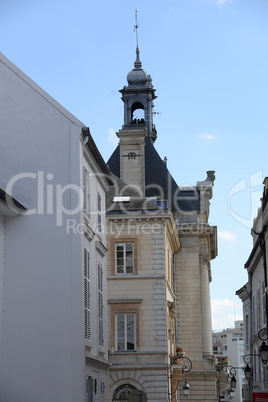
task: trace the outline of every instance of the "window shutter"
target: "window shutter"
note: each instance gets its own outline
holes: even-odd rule
[[[103,294],[103,270],[102,266],[99,262],[98,265],[98,313],[99,341],[99,345],[102,346],[104,345],[104,313]]]
[[[263,315],[263,324],[265,327],[266,323],[266,294],[265,285],[265,281],[263,281],[262,284],[262,299]]]
[[[102,209],[101,206],[101,196],[99,192],[98,193],[97,197],[98,211],[98,229],[100,233],[102,231],[101,216]]]
[[[88,196],[87,191],[87,170],[84,165],[83,168],[83,207],[84,211],[87,211],[87,194]]]
[[[90,257],[89,252],[85,247],[84,252],[84,318],[85,338],[90,341],[90,334],[91,336],[90,329],[90,269],[89,265]]]
[[[93,402],[93,381],[92,377],[88,376],[86,378],[86,401],[89,402]]]
[[[100,385],[100,396],[101,402],[104,402],[105,400],[105,384],[104,380],[101,380]]]

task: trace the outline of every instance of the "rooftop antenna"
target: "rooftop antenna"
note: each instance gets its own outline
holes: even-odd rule
[[[135,10],[135,23],[134,28],[133,26],[135,33],[136,31],[136,42],[138,48],[138,33],[139,23],[137,19],[137,7]]]

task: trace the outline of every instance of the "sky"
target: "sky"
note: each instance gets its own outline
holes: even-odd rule
[[[118,90],[127,84],[126,77],[135,60],[136,38],[134,30],[136,7],[139,21],[138,36],[141,62],[145,71],[151,75],[156,93],[154,122],[159,133],[155,146],[162,159],[167,156],[167,166],[178,185],[195,185],[197,181],[205,180],[207,170],[215,170],[216,177],[210,209],[209,223],[218,227],[218,257],[211,262],[212,273],[211,294],[213,330],[234,327],[234,320],[242,319],[242,305],[235,292],[247,282],[247,271],[243,268],[252,248],[251,227],[259,206],[263,188],[263,181],[268,172],[267,162],[268,102],[268,4],[266,0],[115,0],[0,0],[0,51],[14,64],[88,127],[105,161],[109,159],[118,142],[116,132],[123,126],[123,105]]]

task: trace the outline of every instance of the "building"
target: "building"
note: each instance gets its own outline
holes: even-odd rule
[[[267,339],[267,242],[268,204],[267,206],[268,194],[268,178],[265,178],[264,183],[263,197],[261,200],[261,206],[258,211],[257,217],[254,221],[251,233],[253,240],[253,246],[248,259],[245,264],[248,274],[248,282],[240,289],[235,293],[239,296],[243,303],[244,337],[244,341],[245,355],[249,355],[246,360],[252,369],[252,380],[244,388],[244,401],[248,402],[253,400],[253,394],[260,391],[268,393],[268,380],[267,369],[262,363],[259,354],[259,349],[263,340]]]
[[[242,397],[242,388],[246,383],[244,372],[242,369],[244,367],[244,363],[243,359],[244,355],[243,323],[243,321],[235,321],[235,327],[226,329],[222,331],[213,332],[213,353],[216,358],[219,359],[222,357],[226,357],[229,361],[230,366],[234,367],[236,371],[236,378],[237,382],[233,402],[241,402],[243,398]],[[224,392],[224,397],[220,400],[229,400],[228,392]],[[241,366],[241,370],[237,369]]]
[[[0,79],[1,83],[0,102],[1,117],[0,138],[0,321],[0,400],[6,402],[102,401],[108,401],[108,363],[106,308],[106,261],[105,194],[108,188],[108,170],[87,128],[0,53]]]
[[[191,187],[179,187],[167,169],[166,159],[162,160],[154,147],[158,135],[153,120],[153,102],[156,97],[151,77],[142,68],[138,46],[134,68],[127,76],[128,85],[120,91],[124,105],[124,124],[117,134],[120,142],[108,162],[109,169],[114,175],[114,183],[107,198],[107,246],[109,250],[107,258],[108,290],[109,351],[112,364],[110,370],[110,397],[112,401],[123,400],[135,400],[135,395],[152,402],[177,400],[177,383],[181,384],[179,400],[185,400],[181,390],[186,377],[178,365],[172,365],[175,348],[180,347],[185,350],[193,365],[187,375],[191,390],[191,400],[205,401],[216,400],[216,375],[212,358],[210,294],[211,268],[209,262],[217,256],[217,229],[208,224],[209,206],[215,177],[213,171],[208,171],[206,179]]]

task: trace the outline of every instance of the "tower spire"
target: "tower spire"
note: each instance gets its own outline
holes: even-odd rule
[[[139,57],[138,37],[138,33],[139,23],[137,17],[137,9],[136,7],[135,14],[135,21],[134,30],[136,33],[136,61],[134,63],[134,68],[137,69],[141,69],[142,65],[142,64]]]
[[[136,33],[136,45],[138,49],[138,33],[139,23],[137,19],[137,7],[135,10],[135,21],[134,30]]]

